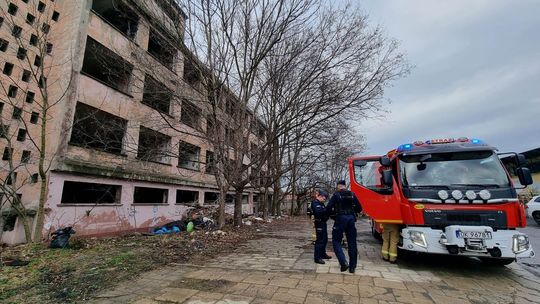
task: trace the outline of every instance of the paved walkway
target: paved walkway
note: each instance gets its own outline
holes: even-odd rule
[[[540,287],[539,278],[528,272],[515,263],[506,267],[488,267],[472,259],[435,256],[422,256],[400,259],[399,264],[390,264],[381,260],[378,253],[380,244],[370,236],[367,220],[358,221],[359,264],[355,274],[341,273],[335,257],[325,265],[313,264],[313,246],[309,243],[310,225],[307,220],[300,220],[278,231],[260,233],[260,238],[248,242],[234,252],[226,253],[204,266],[188,265],[175,265],[143,274],[138,280],[124,283],[114,289],[99,295],[96,303],[307,303],[448,303],[452,304],[469,303],[540,303]],[[330,242],[327,250],[333,256]]]

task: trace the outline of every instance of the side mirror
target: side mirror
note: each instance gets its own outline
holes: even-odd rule
[[[382,156],[379,161],[382,166],[387,167],[391,165],[391,162],[389,157],[387,156]]]
[[[389,170],[383,170],[382,173],[382,181],[383,185],[388,187],[391,188],[393,187],[393,182],[392,171],[388,169]]]
[[[527,162],[525,156],[522,154],[516,154],[515,156],[515,160],[517,167],[527,166]]]
[[[366,165],[367,163],[367,161],[365,160],[354,160],[353,163],[354,167],[355,166],[361,167]]]
[[[524,186],[525,186],[533,184],[533,180],[529,169],[524,167],[521,167],[516,170],[520,183]]]

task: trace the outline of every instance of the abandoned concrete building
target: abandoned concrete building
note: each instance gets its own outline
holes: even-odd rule
[[[4,162],[8,159],[27,164],[17,173],[17,180],[3,172],[3,178],[18,184],[17,193],[28,210],[34,210],[40,196],[35,154],[31,143],[25,142],[24,133],[38,134],[37,119],[48,119],[47,149],[50,165],[43,236],[60,227],[73,226],[78,235],[104,235],[136,230],[142,230],[181,218],[189,206],[216,204],[217,188],[212,172],[212,147],[199,134],[209,130],[204,108],[197,100],[197,96],[204,93],[189,72],[190,62],[180,48],[170,47],[167,30],[172,28],[182,35],[185,14],[174,0],[2,0],[2,10],[18,26],[8,26],[4,16],[0,21],[0,63],[2,82],[16,81],[23,90],[2,92],[2,100],[14,100],[0,104],[3,122],[18,139],[9,145],[0,142]],[[22,64],[17,40],[35,40],[31,27],[33,23],[47,19],[51,24],[39,25],[50,34],[47,54],[42,58],[30,48],[23,52],[33,60],[44,60],[50,63],[50,99],[59,101],[44,118],[32,110],[38,97],[39,84],[28,80],[28,73]],[[13,244],[24,242],[24,231],[19,219],[10,210],[9,204],[3,204],[0,219],[0,242]],[[243,212],[252,213],[257,203],[258,189],[249,189],[244,193]],[[258,127],[248,137],[254,146],[265,131],[262,125],[251,114],[248,118]],[[163,116],[174,125],[174,130],[163,124]],[[231,204],[232,195],[226,200]]]

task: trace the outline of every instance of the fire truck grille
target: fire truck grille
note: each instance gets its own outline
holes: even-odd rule
[[[424,223],[429,226],[436,227],[445,227],[450,225],[454,225],[489,226],[493,228],[503,229],[507,227],[507,222],[506,213],[502,211],[473,211],[451,210],[442,210],[424,209]]]

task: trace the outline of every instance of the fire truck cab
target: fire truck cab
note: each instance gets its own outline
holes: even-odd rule
[[[524,207],[518,200],[516,189],[508,173],[499,158],[495,148],[477,139],[460,138],[456,139],[437,139],[404,144],[382,156],[355,157],[349,158],[349,170],[352,190],[360,201],[365,212],[373,220],[376,228],[381,223],[394,223],[401,224],[401,239],[399,248],[404,250],[437,254],[464,255],[477,257],[489,263],[505,265],[511,263],[518,257],[533,257],[534,253],[526,235],[515,229],[526,226]],[[532,178],[523,156],[512,152],[516,166],[516,173],[521,184],[525,186],[532,184]]]

